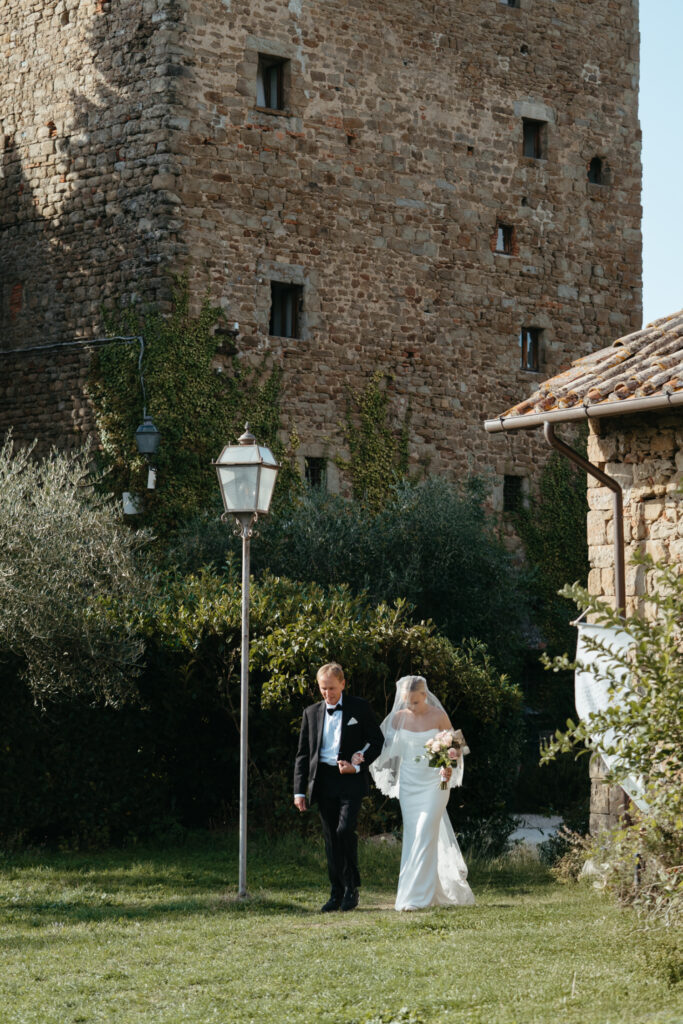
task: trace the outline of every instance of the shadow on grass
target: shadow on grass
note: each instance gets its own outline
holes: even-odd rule
[[[308,903],[302,900],[301,904],[278,897],[269,898],[259,897],[242,901],[235,896],[219,897],[213,896],[202,899],[178,899],[146,904],[131,902],[114,903],[103,906],[94,906],[78,899],[46,902],[38,900],[14,903],[0,914],[0,918],[6,925],[22,923],[37,927],[52,923],[58,926],[89,924],[139,922],[185,918],[195,915],[206,917],[226,916],[234,917],[252,913],[300,916],[311,913]],[[0,947],[14,945],[17,940],[0,938]]]
[[[39,927],[173,919],[196,915],[239,919],[244,913],[301,917],[317,913],[327,893],[325,861],[321,840],[289,836],[273,840],[263,836],[250,837],[248,864],[249,900],[238,899],[235,889],[238,870],[236,837],[202,833],[176,848],[137,847],[92,853],[53,853],[42,851],[0,857],[0,918],[9,924]],[[473,861],[469,877],[475,893],[507,896],[512,900],[554,883],[550,875],[536,860],[511,857],[490,861]],[[382,848],[364,841],[360,850],[367,902],[362,901],[362,911],[385,911],[393,907],[401,847]],[[508,910],[514,904],[503,899],[485,906]]]

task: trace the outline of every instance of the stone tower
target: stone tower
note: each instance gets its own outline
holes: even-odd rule
[[[481,421],[575,358],[641,326],[640,137],[638,122],[638,0],[193,0],[0,0],[2,158],[0,168],[0,349],[9,350],[97,335],[104,307],[121,299],[168,302],[170,274],[188,269],[194,297],[209,292],[240,325],[239,352],[248,361],[267,353],[284,368],[285,425],[297,427],[304,455],[323,457],[340,446],[340,406],[346,384],[360,385],[377,369],[388,372],[395,409],[412,404],[412,461],[452,475],[489,466],[500,481],[530,474],[543,449],[536,437],[489,438]],[[79,439],[91,423],[80,389],[88,356],[82,350],[1,355],[0,430],[11,424],[20,438]]]

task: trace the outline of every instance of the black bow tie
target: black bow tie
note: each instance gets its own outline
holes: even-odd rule
[[[339,704],[334,707],[327,707],[326,710],[328,715],[332,715],[337,711],[341,712],[342,710],[342,706],[343,705]]]

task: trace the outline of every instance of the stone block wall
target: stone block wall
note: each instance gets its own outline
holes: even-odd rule
[[[620,483],[623,492],[627,614],[638,612],[647,614],[647,596],[653,589],[653,573],[629,564],[636,552],[648,553],[656,560],[672,564],[683,564],[683,409],[590,421],[588,459]],[[612,493],[588,476],[588,497],[589,509],[587,521],[590,569],[588,586],[591,593],[603,597],[615,607]],[[629,799],[619,786],[609,785],[604,779],[604,765],[597,755],[591,762],[591,804],[590,827],[592,833],[616,826],[629,805]]]
[[[628,812],[630,806],[630,801],[623,789],[619,786],[608,783],[605,778],[606,767],[599,754],[595,754],[591,756],[589,771],[591,788],[590,797],[589,831],[593,836],[604,829],[611,829],[617,826]]]
[[[189,131],[179,140],[185,238],[201,280],[207,282],[242,328],[241,349],[248,359],[271,355],[285,368],[287,425],[296,426],[303,448],[321,435],[338,448],[344,387],[385,369],[399,414],[411,405],[413,463],[436,472],[461,474],[471,469],[529,475],[547,452],[538,437],[491,438],[481,430],[481,421],[578,355],[640,325],[639,134],[636,117],[638,42],[636,11],[630,1],[612,6],[540,2],[510,8],[495,0],[429,3],[271,3],[231,0],[228,8],[195,3],[190,8],[184,45],[195,66],[182,102]],[[270,281],[295,279],[303,283],[304,326],[298,340],[269,336]],[[288,61],[291,89],[284,111],[270,113],[256,107],[257,54],[276,55]],[[538,374],[520,370],[519,331],[528,324],[544,330]],[[546,121],[544,158],[537,161],[522,154],[523,118]],[[587,166],[596,154],[609,166],[611,185],[587,182]],[[491,251],[501,222],[514,228],[512,254]]]
[[[638,53],[637,5],[631,0],[521,0],[518,8],[493,0],[361,3],[351,0],[24,0],[0,7],[0,38],[9,73],[0,83],[3,150],[0,184],[0,350],[89,335],[102,329],[101,310],[120,298],[168,302],[170,273],[188,269],[197,303],[206,287],[240,328],[240,356],[255,363],[266,356],[283,367],[285,428],[296,427],[305,455],[340,449],[344,391],[385,370],[397,416],[412,408],[412,466],[457,476],[472,470],[530,476],[548,451],[537,435],[492,437],[481,428],[483,419],[508,406],[578,356],[640,326],[640,136],[637,117]],[[295,283],[303,293],[299,338],[270,335],[271,281]],[[260,57],[283,62],[283,109],[263,109],[257,90]],[[537,371],[521,369],[519,337],[522,326],[542,330]],[[11,401],[0,409],[0,427],[30,419],[21,403],[25,395],[18,362]],[[524,120],[539,123],[539,158],[523,155]],[[499,226],[512,228],[510,252],[497,252]],[[588,181],[588,168],[596,156],[603,168],[602,184]],[[73,435],[73,417],[65,410],[54,430]]]
[[[162,301],[169,296],[165,276],[180,246],[171,229],[177,201],[165,188],[173,158],[169,151],[169,123],[174,85],[172,40],[177,36],[179,11],[171,0],[23,0],[0,4],[0,48],[4,68],[0,84],[0,350],[58,342],[76,337],[92,337],[101,328],[103,307],[112,307],[116,299]]]
[[[648,553],[654,560],[683,565],[683,409],[624,417],[607,418],[591,421],[588,449],[588,458],[620,483],[623,491],[627,613],[646,610],[646,598],[652,587],[651,573],[629,564],[635,552]],[[588,536],[590,564],[589,587],[591,593],[602,596],[614,604],[614,586],[612,532],[613,517],[611,493],[589,477],[588,494]]]

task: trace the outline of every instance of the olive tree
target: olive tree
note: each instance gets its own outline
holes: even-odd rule
[[[145,578],[136,565],[136,553],[144,540],[123,525],[112,496],[104,496],[93,486],[87,450],[72,454],[53,452],[41,461],[33,458],[32,448],[16,448],[9,436],[0,449],[0,660],[14,662],[37,700],[44,701],[70,692],[116,704],[134,689],[136,672],[143,648],[130,616],[121,611],[132,599],[143,600],[146,588]]]

